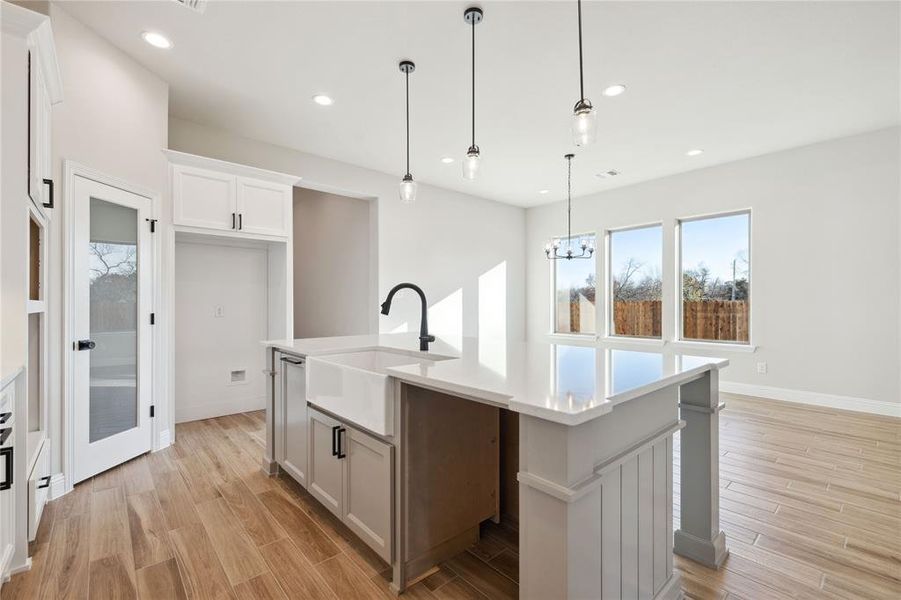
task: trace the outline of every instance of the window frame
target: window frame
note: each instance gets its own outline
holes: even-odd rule
[[[617,341],[632,341],[642,343],[663,343],[667,337],[663,322],[663,315],[666,310],[663,293],[661,293],[661,333],[660,337],[646,336],[635,336],[616,334],[614,324],[614,314],[612,248],[612,234],[622,232],[655,227],[660,227],[661,245],[660,261],[661,273],[661,284],[665,281],[664,269],[665,246],[664,223],[662,220],[633,225],[606,229],[604,242],[605,256],[605,288],[604,292],[605,298],[604,308],[606,312],[604,338]]]
[[[753,298],[754,289],[753,276],[753,210],[749,207],[745,208],[676,218],[675,233],[675,272],[676,276],[675,319],[675,343],[689,347],[728,348],[754,351],[756,347],[754,343],[753,313],[755,304]],[[748,341],[726,340],[709,340],[689,338],[684,337],[683,304],[683,238],[682,225],[685,223],[740,215],[748,215],[748,301],[749,305],[748,314]]]
[[[560,332],[556,331],[557,316],[556,312],[557,308],[556,296],[557,290],[556,263],[563,259],[552,260],[544,258],[549,263],[550,275],[550,299],[549,306],[550,310],[549,335],[556,338],[579,339],[597,339],[599,334],[597,325],[594,332]],[[592,257],[594,261],[594,271],[596,284],[595,317],[595,324],[599,322],[598,315],[599,305],[597,298],[598,264],[599,266],[598,255],[599,251],[597,230],[590,230],[577,233],[573,233],[568,237],[575,238],[593,236],[595,241],[595,251]],[[567,235],[550,236],[551,241],[566,239]]]

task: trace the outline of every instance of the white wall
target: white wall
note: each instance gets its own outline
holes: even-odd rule
[[[379,297],[383,297],[394,284],[404,281],[416,282],[423,288],[433,309],[430,321],[436,331],[462,330],[464,335],[479,335],[479,314],[502,297],[506,336],[512,340],[524,338],[524,210],[472,196],[420,184],[417,202],[412,205],[400,204],[397,191],[401,171],[395,176],[248,139],[174,117],[170,121],[169,140],[172,149],[302,176],[303,184],[340,194],[374,198],[378,208],[377,248]],[[398,294],[389,317],[378,317],[378,306],[372,306],[371,323],[384,332],[404,327],[418,331],[419,315],[418,299],[413,293]],[[490,287],[492,294],[479,294],[479,277],[491,272],[502,274],[502,281]],[[483,330],[493,323],[482,323]]]
[[[362,334],[369,333],[372,308],[377,305],[370,294],[370,201],[295,187],[293,193],[294,338],[301,338]]]
[[[260,351],[259,341],[267,338],[268,316],[268,283],[267,252],[265,248],[250,248],[177,241],[175,271],[175,353],[177,358],[175,368],[175,421],[181,422],[264,408],[266,382],[262,372],[265,367],[264,353]],[[245,370],[247,382],[238,384],[230,383],[231,370]],[[215,316],[220,306],[222,316]]]
[[[899,331],[899,161],[899,128],[892,128],[689,172],[578,199],[573,204],[574,230],[602,232],[606,229],[659,221],[664,223],[664,263],[665,306],[673,306],[675,280],[674,230],[676,218],[746,208],[752,209],[752,340],[758,347],[756,354],[720,352],[732,362],[720,377],[736,390],[769,393],[774,397],[831,401],[821,395],[848,397],[830,399],[840,405],[879,410],[894,402],[888,412],[897,411],[901,396],[898,373],[901,362]],[[565,207],[559,203],[527,210],[528,338],[541,339],[549,332],[549,267],[541,249],[550,237],[565,232]],[[675,332],[675,316],[668,309],[663,331]],[[599,281],[603,281],[604,249],[599,247]],[[756,362],[768,362],[768,374],[757,375]],[[776,389],[751,390],[746,385]]]
[[[69,159],[131,183],[159,193],[162,199],[158,208],[162,219],[169,219],[167,162],[161,151],[167,147],[168,113],[168,84],[72,17],[55,2],[49,8],[63,84],[63,102],[53,107],[52,151],[54,180],[59,183],[50,237],[49,312],[50,347],[59,349],[57,353],[51,352],[49,366],[50,425],[53,454],[53,473],[61,470],[61,359],[70,347],[62,332],[62,283],[64,263],[62,232],[65,217],[72,214],[71,207],[65,206],[62,173],[63,160]],[[168,421],[166,402],[156,403],[162,430]]]

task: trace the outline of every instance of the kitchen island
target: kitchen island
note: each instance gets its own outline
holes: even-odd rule
[[[500,496],[504,441],[500,419],[512,414],[518,427],[514,452],[521,598],[680,598],[681,588],[671,560],[674,552],[715,568],[728,555],[719,522],[718,449],[718,371],[729,363],[724,359],[573,344],[515,344],[471,338],[438,340],[427,353],[418,351],[415,335],[391,334],[266,342],[272,381],[264,468],[272,474],[280,465],[349,526],[393,568],[392,587],[399,592],[433,566],[477,539],[480,520],[501,518]],[[680,430],[681,458],[680,529],[672,531],[673,435]]]

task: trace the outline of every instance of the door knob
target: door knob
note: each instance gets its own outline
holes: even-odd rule
[[[88,339],[84,340],[78,340],[77,345],[77,350],[81,351],[86,350],[92,350],[96,347],[96,343],[93,340]]]

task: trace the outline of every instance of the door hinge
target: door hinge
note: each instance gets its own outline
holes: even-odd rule
[[[150,313],[150,325],[155,325],[155,313]]]
[[[155,407],[156,406],[152,405],[150,407],[150,417],[153,418],[154,418],[155,414]]]
[[[155,233],[155,227],[158,220],[157,219],[153,219],[147,218],[146,221],[149,222],[150,226],[150,231],[151,233]]]

